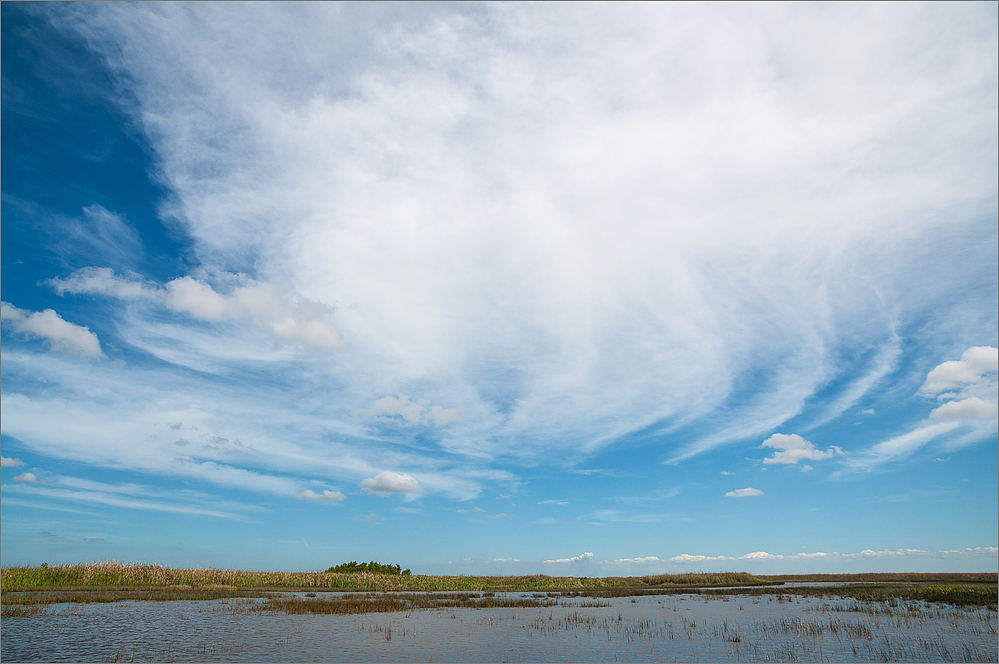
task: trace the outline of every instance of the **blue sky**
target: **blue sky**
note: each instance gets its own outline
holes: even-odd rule
[[[109,559],[248,569],[320,569],[349,560],[382,560],[425,573],[635,574],[722,569],[764,573],[997,569],[997,20],[995,4],[866,5],[74,4],[2,4],[2,556],[5,565]]]

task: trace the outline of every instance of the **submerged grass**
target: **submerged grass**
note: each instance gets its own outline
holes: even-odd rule
[[[508,598],[466,593],[446,595],[435,595],[418,593],[396,594],[387,594],[351,596],[338,596],[317,599],[307,598],[275,598],[265,603],[244,605],[243,607],[252,611],[280,611],[292,614],[352,614],[394,612],[421,609],[444,609],[467,608],[474,609],[497,608],[530,608],[558,606],[557,598]]]
[[[999,588],[996,584],[950,585],[920,584],[906,583],[892,584],[881,583],[877,584],[854,584],[842,586],[811,586],[742,588],[736,589],[724,588],[706,589],[701,592],[711,595],[767,595],[781,597],[795,596],[848,598],[871,602],[891,602],[914,601],[941,602],[959,606],[982,606],[995,607],[999,602]]]
[[[69,603],[111,603],[128,600],[151,601],[195,600],[209,600],[240,597],[249,598],[269,597],[269,593],[252,590],[224,589],[173,589],[154,588],[150,589],[63,589],[35,592],[4,592],[2,601],[5,610],[8,605],[19,605],[24,606]]]

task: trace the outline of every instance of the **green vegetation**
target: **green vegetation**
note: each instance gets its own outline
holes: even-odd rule
[[[960,606],[989,606],[994,607],[999,603],[996,584],[971,584],[942,586],[933,584],[891,583],[868,584],[860,583],[840,586],[815,586],[775,587],[732,589],[705,589],[703,593],[713,595],[775,595],[779,597],[794,596],[824,596],[854,599],[869,602],[893,602],[922,600],[928,602],[940,602]]]
[[[388,573],[372,572],[371,565],[397,570],[399,566],[349,563],[362,571],[335,571],[337,566],[325,572],[261,572],[213,569],[175,569],[158,565],[128,564],[110,561],[80,565],[56,565],[44,567],[8,567],[0,569],[0,584],[4,592],[46,589],[152,589],[168,587],[180,588],[237,589],[300,589],[410,591],[563,590],[646,587],[676,588],[767,585],[775,582],[745,573],[660,575],[641,577],[555,577],[544,575],[500,577],[488,576],[436,576],[405,574],[404,570]]]
[[[637,577],[555,577],[544,575],[499,577],[493,576],[440,576],[414,575],[398,566],[372,563],[346,563],[322,572],[261,572],[211,569],[177,569],[154,565],[103,562],[80,565],[45,565],[37,567],[9,567],[0,569],[3,604],[25,606],[69,602],[113,602],[129,599],[155,600],[212,599],[227,597],[269,597],[268,591],[323,590],[394,593],[529,591],[600,597],[671,594],[695,591],[719,595],[833,596],[869,601],[919,600],[957,605],[993,606],[997,605],[997,573],[940,574],[892,574],[756,576],[746,573],[723,573],[656,575]],[[783,586],[791,582],[828,582],[848,584],[836,586]],[[325,611],[328,605],[314,605]],[[412,595],[407,602],[417,602]]]
[[[380,574],[410,576],[412,572],[408,569],[402,570],[399,564],[394,565],[390,564],[386,565],[373,561],[366,563],[359,563],[353,561],[351,562],[331,567],[326,570],[327,573],[350,573],[369,572],[375,574]]]

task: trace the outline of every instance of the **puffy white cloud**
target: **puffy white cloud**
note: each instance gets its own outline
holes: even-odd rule
[[[83,358],[96,359],[104,357],[98,338],[88,327],[68,322],[51,309],[35,312],[18,308],[3,301],[0,305],[0,316],[4,327],[13,332],[29,337],[39,338],[47,342],[54,351]]]
[[[228,302],[209,285],[195,280],[190,277],[183,277],[172,280],[166,284],[166,292],[165,303],[172,311],[185,313],[197,318],[205,320],[220,320],[230,312],[235,312],[236,307],[232,306],[233,302]]]
[[[0,456],[0,467],[21,467],[27,465],[19,459],[15,458],[11,458],[5,457]]]
[[[47,482],[45,480],[41,480],[34,474],[30,472],[26,472],[21,474],[14,477],[12,481],[33,484],[43,484]]]
[[[744,560],[768,560],[780,558],[783,558],[783,556],[775,556],[766,552],[762,551],[755,552],[749,553],[739,557],[739,559]]]
[[[948,420],[959,420],[989,418],[996,418],[999,409],[996,404],[977,397],[971,397],[963,400],[947,402],[931,412],[930,416],[937,419]]]
[[[414,494],[421,491],[420,485],[416,478],[408,474],[401,474],[390,471],[384,471],[371,478],[364,479],[360,484],[361,488],[377,495],[384,496],[394,493]]]
[[[734,490],[726,493],[724,497],[729,497],[738,498],[759,496],[764,495],[763,491],[750,487]]]
[[[964,388],[979,381],[987,375],[999,371],[999,348],[983,346],[969,348],[963,353],[960,360],[944,362],[930,371],[924,384],[921,389],[923,393],[932,395],[958,388]]]
[[[553,559],[542,561],[546,564],[561,563],[572,563],[592,560],[594,556],[592,552],[585,552],[577,556],[569,558]]]
[[[810,442],[796,434],[786,434],[776,433],[763,442],[761,447],[780,450],[772,457],[764,458],[764,464],[796,464],[801,460],[820,460],[832,458],[835,454],[842,454],[842,450],[834,445],[824,452],[818,449]]]
[[[345,500],[346,496],[342,493],[338,491],[324,490],[321,494],[308,489],[296,495],[297,498],[313,501],[334,501],[341,502]]]

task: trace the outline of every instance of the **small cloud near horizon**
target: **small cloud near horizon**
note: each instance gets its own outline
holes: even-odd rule
[[[748,497],[760,496],[764,495],[764,492],[755,488],[748,487],[728,492],[725,495],[725,497],[739,498]]]

